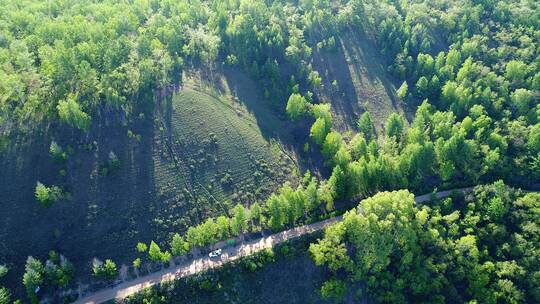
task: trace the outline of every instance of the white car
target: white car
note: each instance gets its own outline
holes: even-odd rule
[[[222,253],[222,249],[219,249],[215,250],[211,252],[210,252],[208,256],[211,258],[217,257],[221,255]]]

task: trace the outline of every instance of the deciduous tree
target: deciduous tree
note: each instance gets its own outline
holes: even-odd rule
[[[291,119],[295,120],[304,115],[308,111],[307,102],[305,98],[301,95],[297,93],[294,93],[290,95],[290,96],[287,103],[286,110],[287,113]]]
[[[58,115],[63,122],[75,128],[85,131],[89,129],[91,123],[91,119],[89,115],[83,111],[82,111],[80,106],[75,99],[75,96],[71,95],[65,100],[59,100],[57,107]]]
[[[404,124],[403,119],[400,115],[396,113],[392,113],[388,118],[387,120],[386,127],[386,133],[388,137],[392,137],[398,140],[400,140],[403,134]]]
[[[357,124],[358,129],[364,136],[368,141],[371,139],[374,134],[374,126],[371,117],[370,113],[367,111],[360,116],[358,121]]]

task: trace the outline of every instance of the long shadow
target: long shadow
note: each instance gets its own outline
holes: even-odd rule
[[[294,122],[289,120],[285,113],[286,100],[282,101],[280,100],[273,102],[265,98],[261,87],[258,82],[248,76],[247,73],[236,67],[220,67],[220,71],[225,76],[229,89],[254,117],[263,137],[267,140],[276,140],[281,144],[289,151],[301,156],[296,158],[301,170],[309,169],[313,172],[325,172],[322,159],[319,153],[303,152],[304,143],[309,142],[309,138],[310,120],[306,119]],[[282,75],[282,79],[288,79],[289,75]]]
[[[397,80],[388,73],[385,67],[386,63],[386,59],[377,48],[376,43],[373,38],[369,37],[363,28],[356,31],[349,29],[352,37],[355,38],[350,40],[355,42],[361,52],[357,52],[360,56],[360,61],[365,64],[366,70],[367,71],[366,75],[371,82],[381,82],[384,87],[386,94],[390,99],[394,108],[400,108],[395,94],[397,82]]]
[[[328,50],[314,51],[313,56],[313,66],[322,76],[324,88],[322,90],[323,100],[332,104],[332,108],[338,116],[338,127],[343,130],[350,129],[355,125],[356,118],[361,110],[359,106],[357,93],[349,69],[349,64],[346,60],[342,45],[338,45],[335,50]],[[337,81],[337,88],[332,84],[333,80]]]
[[[77,278],[85,281],[91,274],[91,261],[93,257],[110,258],[119,263],[131,261],[135,252],[132,248],[137,241],[150,239],[154,233],[151,228],[152,219],[155,215],[153,163],[152,159],[154,126],[151,117],[130,127],[133,132],[141,135],[141,142],[127,135],[127,128],[109,117],[100,121],[94,120],[88,135],[78,135],[70,129],[55,128],[42,134],[27,137],[28,143],[13,145],[11,149],[1,156],[0,191],[8,199],[3,200],[0,214],[0,260],[11,267],[5,284],[19,297],[25,294],[20,283],[26,258],[31,255],[44,261],[49,251],[56,250],[74,264]],[[50,208],[45,208],[36,201],[34,191],[37,181],[49,185],[58,185],[71,194],[70,198],[56,202]],[[49,153],[49,145],[54,138],[66,151],[68,143],[72,148],[66,162],[54,162]],[[115,153],[120,162],[120,168],[104,172],[111,151]],[[4,244],[10,247],[3,248]]]
[[[0,153],[0,191],[2,195],[0,213],[0,262],[9,266],[10,270],[4,280],[5,285],[14,292],[15,296],[24,294],[20,279],[24,270],[24,264],[27,256],[31,254],[43,253],[40,249],[52,243],[53,225],[47,222],[53,220],[57,216],[39,205],[34,196],[34,190],[38,180],[48,186],[56,182],[54,175],[48,172],[58,172],[59,166],[51,161],[48,150],[51,138],[46,131],[40,132],[34,137],[24,136],[11,138],[11,143],[6,150]],[[46,230],[45,234],[40,231]],[[36,253],[34,248],[39,249]],[[41,225],[41,229],[36,229]],[[43,219],[47,217],[47,221]]]
[[[127,136],[127,129],[116,122],[107,125],[105,121],[98,122],[92,136],[97,144],[96,148],[76,157],[83,160],[80,165],[70,169],[76,174],[70,182],[73,186],[73,199],[70,204],[84,211],[75,218],[66,235],[59,240],[62,245],[58,247],[70,259],[74,259],[83,279],[90,275],[89,262],[94,256],[101,259],[110,258],[120,264],[127,263],[134,258],[134,251],[130,249],[139,241],[145,241],[153,237],[152,220],[156,217],[157,205],[155,198],[155,183],[153,158],[154,150],[154,125],[151,112],[146,112],[147,119],[136,122],[128,128],[134,133],[141,136],[140,140]],[[120,165],[118,169],[105,172],[111,151],[119,157]]]
[[[289,122],[283,110],[278,112],[275,105],[272,105],[269,100],[266,100],[259,84],[238,68],[232,67],[221,67],[221,70],[227,81],[229,88],[234,96],[254,115],[263,136],[267,139],[273,138],[279,139],[285,144],[289,144],[293,142],[293,135],[290,128],[295,126]]]
[[[324,75],[324,88],[320,91],[326,101],[331,102],[338,119],[340,129],[355,129],[356,120],[361,113],[367,110],[374,112],[381,118],[393,111],[398,110],[400,106],[395,95],[395,81],[386,71],[384,58],[376,47],[374,42],[362,28],[349,28],[342,31],[335,50],[323,50],[314,52],[314,68]],[[385,121],[375,121],[377,125],[382,125]],[[337,87],[330,82],[337,80]]]

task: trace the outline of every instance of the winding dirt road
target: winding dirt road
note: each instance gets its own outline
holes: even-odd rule
[[[209,269],[218,267],[226,263],[234,261],[240,258],[271,247],[277,244],[285,242],[294,238],[321,230],[338,221],[341,220],[342,216],[338,216],[315,223],[294,228],[254,240],[242,243],[237,246],[223,249],[223,254],[218,258],[210,258],[206,256],[188,260],[172,268],[168,268],[158,272],[152,273],[118,285],[112,288],[100,290],[76,301],[75,304],[94,304],[106,302],[115,299],[123,299],[138,292],[157,284],[189,276]],[[434,194],[438,198],[444,198],[450,196],[453,192],[469,193],[473,188],[462,188],[421,195],[415,197],[415,202],[420,203],[428,201]]]
[[[78,300],[74,303],[82,303],[89,304],[102,303],[114,299],[123,299],[144,289],[159,283],[165,282],[192,275],[209,269],[218,267],[226,263],[234,261],[242,257],[247,256],[264,249],[273,247],[275,245],[306,234],[321,230],[330,225],[340,220],[342,216],[338,216],[322,221],[308,225],[302,226],[243,243],[237,246],[223,249],[223,254],[218,258],[203,257],[187,261],[173,268],[170,268],[144,276],[138,278],[118,285],[113,288],[101,290],[86,297]]]

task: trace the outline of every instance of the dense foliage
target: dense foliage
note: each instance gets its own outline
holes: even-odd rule
[[[410,96],[402,94],[406,103],[417,104],[426,98],[431,106],[425,105],[418,109],[411,131],[407,132],[402,154],[414,155],[414,150],[424,149],[433,150],[429,145],[433,143],[435,155],[435,171],[442,181],[467,180],[471,182],[491,180],[495,177],[502,177],[509,181],[529,182],[540,177],[536,164],[539,151],[526,144],[535,134],[535,127],[539,122],[538,81],[540,77],[539,65],[540,51],[539,47],[540,19],[538,3],[489,1],[476,2],[462,1],[445,1],[434,3],[421,1],[407,5],[397,2],[389,1],[374,5],[370,11],[370,25],[379,29],[378,40],[390,63],[389,71],[404,80],[412,90]]]
[[[310,123],[309,138],[319,149],[330,172],[328,179],[319,181],[308,174],[299,185],[285,184],[265,201],[246,206],[238,204],[226,215],[208,219],[181,234],[173,233],[166,250],[154,242],[136,245],[138,252],[148,254],[149,261],[163,264],[193,248],[209,246],[218,241],[265,229],[276,231],[311,221],[334,209],[334,201],[368,196],[384,190],[405,189],[416,192],[493,182],[501,178],[511,185],[531,186],[540,180],[540,5],[534,1],[485,1],[307,0],[293,1],[233,0],[196,0],[72,1],[0,0],[0,152],[23,136],[55,135],[50,143],[49,152],[56,162],[65,162],[72,151],[69,141],[78,139],[92,150],[94,129],[107,128],[111,122],[126,125],[152,116],[155,101],[178,86],[185,67],[212,68],[219,64],[238,66],[259,82],[267,100],[286,112],[293,121]],[[409,192],[383,193],[363,201],[357,212],[347,213],[345,221],[330,228],[323,239],[310,249],[317,264],[326,264],[336,277],[322,285],[321,296],[337,300],[347,292],[344,280],[366,281],[369,293],[378,301],[393,302],[417,301],[540,302],[538,276],[538,194],[522,194],[497,183],[477,189],[473,199],[437,201],[428,206],[415,206]],[[382,125],[367,111],[362,111],[355,124],[358,132],[341,132],[334,120],[331,103],[320,103],[323,84],[331,81],[325,72],[313,69],[315,53],[321,50],[335,51],[341,48],[341,34],[362,31],[375,38],[397,87],[389,89],[406,108],[416,112],[411,120],[393,112]],[[61,256],[53,254],[45,263],[29,256],[22,281],[32,301],[36,301],[36,288],[43,285],[62,287],[72,278],[72,266]],[[70,197],[69,188],[36,181],[35,198],[44,208]],[[110,282],[119,275],[115,262],[94,260],[92,271],[97,278]],[[119,157],[111,150],[106,164],[98,170],[103,177],[120,168]],[[11,297],[8,291],[0,286],[0,303]],[[230,185],[233,179],[225,172],[220,183]],[[376,132],[375,122],[384,126],[384,132]],[[141,267],[142,259],[132,261],[135,268]],[[0,267],[0,278],[7,272]]]
[[[310,104],[311,97],[302,99],[293,92],[286,110],[293,119],[303,113],[310,114],[314,120],[310,133],[312,141],[319,146],[333,172],[330,183],[337,198],[365,196],[384,190],[407,188],[416,191],[428,191],[434,187],[444,188],[488,182],[502,178],[511,183],[528,187],[540,178],[539,164],[540,111],[538,82],[540,78],[539,63],[540,57],[538,4],[530,2],[494,2],[444,1],[433,3],[420,1],[408,4],[396,1],[378,1],[365,4],[366,22],[354,23],[355,28],[372,28],[389,65],[388,71],[404,81],[395,94],[401,101],[411,107],[417,107],[415,117],[409,125],[397,112],[388,116],[384,134],[375,135],[373,123],[368,111],[358,117],[358,135],[340,134],[332,128],[332,117],[329,110],[325,120],[321,119],[321,105]]]
[[[59,121],[82,131],[89,130],[92,118],[107,118],[113,115],[130,119],[139,105],[153,101],[153,93],[176,82],[185,63],[199,63],[210,66],[218,62],[243,66],[264,86],[266,97],[278,100],[287,96],[282,88],[287,87],[288,79],[282,79],[280,70],[284,66],[294,67],[294,78],[307,84],[320,85],[320,76],[308,65],[313,46],[335,45],[334,35],[338,20],[344,23],[350,8],[357,9],[356,4],[338,9],[332,7],[328,1],[305,2],[298,5],[284,1],[166,1],[144,0],[127,2],[109,1],[52,1],[46,2],[31,0],[18,1],[4,0],[0,2],[4,12],[0,15],[0,76],[3,80],[0,86],[0,118],[2,135],[6,136],[14,131],[29,131],[44,123]]]
[[[311,245],[310,250],[316,265],[326,265],[336,278],[331,281],[334,286],[336,281],[365,281],[368,294],[376,301],[396,303],[411,302],[440,303],[449,302],[508,303],[535,303],[540,301],[538,274],[540,270],[538,256],[540,241],[537,232],[540,226],[540,197],[537,193],[525,194],[507,187],[501,181],[490,185],[476,187],[473,195],[463,198],[445,199],[441,201],[433,201],[425,205],[414,205],[414,196],[407,191],[383,192],[362,201],[356,210],[347,213],[343,221],[326,230],[324,238]],[[329,288],[326,283],[322,290]]]

